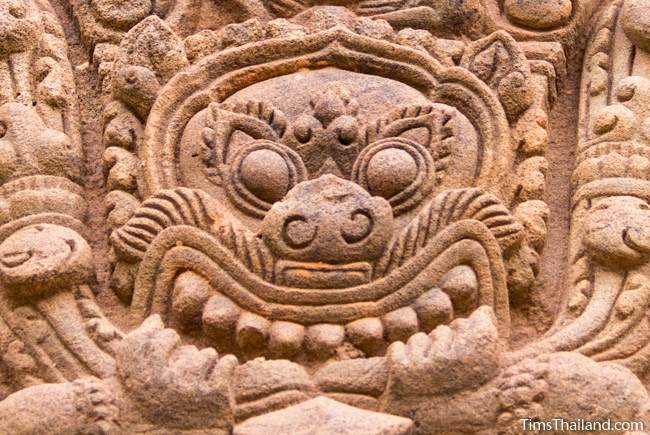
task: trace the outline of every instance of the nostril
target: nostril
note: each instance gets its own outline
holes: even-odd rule
[[[348,244],[352,244],[360,242],[367,238],[372,231],[374,224],[373,218],[367,210],[358,209],[351,213],[350,219],[347,224],[342,226],[341,233],[342,237]]]
[[[301,249],[306,247],[315,239],[318,228],[308,222],[308,221],[305,217],[298,215],[294,215],[287,218],[284,223],[282,234],[283,239],[287,245],[295,249]]]

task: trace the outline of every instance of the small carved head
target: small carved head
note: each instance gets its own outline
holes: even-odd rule
[[[584,243],[589,256],[602,265],[611,268],[636,266],[650,260],[650,206],[646,200],[637,197],[620,195],[608,197],[596,198],[592,200],[592,206],[586,219]]]
[[[82,237],[73,230],[62,226],[49,224],[35,224],[20,229],[5,240],[0,246],[0,279],[16,296],[25,297],[32,296],[86,282],[92,274],[92,253],[89,245]]]
[[[291,126],[291,130],[286,139],[288,145],[300,155],[310,173],[322,174],[332,172],[342,176],[349,177],[354,162],[359,152],[358,139],[360,132],[360,126],[356,116],[360,105],[346,88],[328,89],[313,97],[310,102],[311,114],[305,113],[299,116]]]

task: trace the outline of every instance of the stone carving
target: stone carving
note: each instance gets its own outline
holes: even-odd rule
[[[586,1],[385,1],[339,2],[292,0],[230,1],[0,0],[0,307],[0,433],[206,433],[515,434],[524,432],[521,420],[637,421],[649,425],[650,305],[650,200],[648,136],[648,3],[642,0]],[[576,150],[569,171],[557,158]],[[591,33],[583,59],[578,35]],[[569,192],[553,192],[563,180],[571,184]],[[566,283],[548,278],[567,270]],[[571,225],[563,238],[561,216]],[[542,311],[558,313],[544,322]],[[574,72],[582,65],[580,86]]]

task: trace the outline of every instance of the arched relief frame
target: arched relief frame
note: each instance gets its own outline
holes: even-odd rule
[[[220,102],[236,92],[258,82],[293,73],[301,69],[315,69],[330,67],[375,75],[400,81],[420,91],[433,102],[453,106],[469,119],[479,135],[479,162],[475,186],[504,197],[500,175],[512,170],[513,155],[507,119],[499,101],[487,85],[462,67],[446,68],[429,56],[413,49],[358,35],[343,27],[336,27],[301,39],[289,38],[270,40],[227,50],[209,57],[175,76],[163,89],[153,106],[146,125],[144,144],[138,155],[144,163],[145,181],[143,191],[145,198],[163,189],[180,186],[177,170],[178,149],[184,129],[192,117],[213,102]]]

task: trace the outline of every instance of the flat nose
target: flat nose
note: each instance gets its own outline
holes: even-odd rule
[[[293,188],[286,196],[284,200],[274,204],[262,223],[261,236],[274,253],[280,258],[312,262],[345,263],[371,259],[379,256],[392,234],[392,209],[385,199],[371,196],[368,192],[353,182],[331,175],[325,175],[316,179],[301,183]]]
[[[283,224],[282,237],[287,245],[295,249],[304,249],[314,242],[318,236],[319,228],[319,223],[314,219],[310,219],[304,216],[294,214],[287,217]],[[340,234],[342,239],[349,245],[362,242],[371,235],[374,225],[374,220],[370,211],[358,208],[349,213],[349,219],[342,218],[340,224]]]

